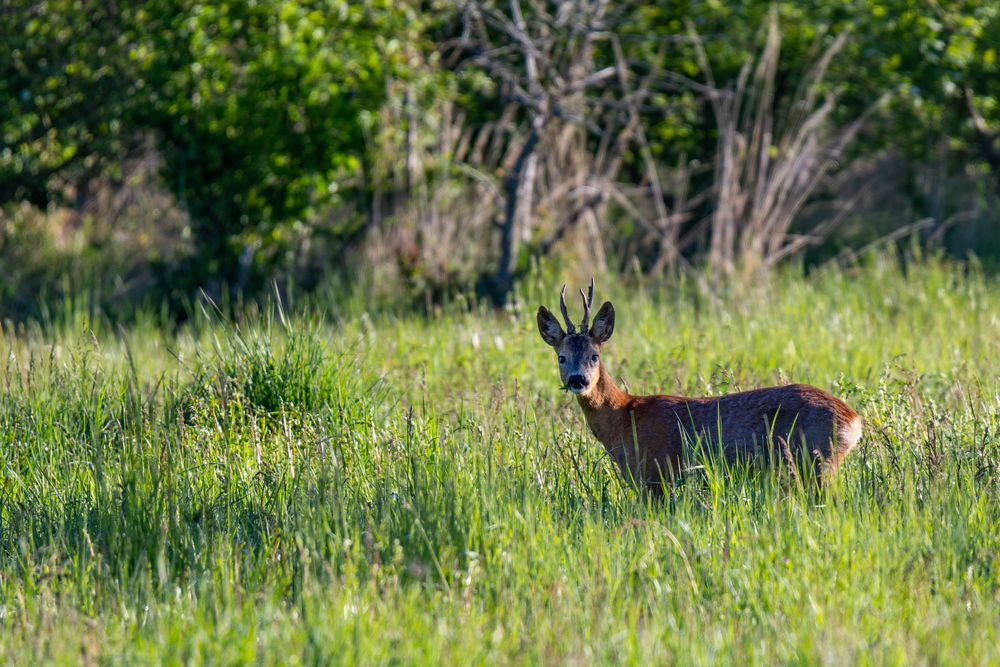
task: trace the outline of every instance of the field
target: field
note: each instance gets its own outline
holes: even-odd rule
[[[876,256],[857,268],[783,274],[758,290],[709,300],[686,282],[673,288],[625,288],[598,276],[597,300],[613,299],[619,317],[606,362],[637,393],[711,394],[787,381],[810,382],[844,397],[866,418],[866,432],[831,487],[818,497],[783,478],[694,466],[661,503],[625,487],[586,428],[575,400],[560,390],[555,356],[539,339],[533,319],[538,304],[557,305],[559,279],[536,276],[522,285],[515,306],[501,312],[452,304],[428,317],[389,307],[369,311],[359,295],[252,310],[233,323],[206,310],[175,332],[161,331],[149,317],[121,329],[67,307],[44,326],[10,327],[0,349],[0,663],[423,664],[997,664],[1000,660],[1000,282],[977,269],[924,257],[903,270],[892,257]]]

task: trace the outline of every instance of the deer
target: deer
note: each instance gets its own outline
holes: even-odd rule
[[[602,350],[615,330],[615,311],[611,302],[604,302],[591,323],[590,318],[594,292],[593,278],[587,295],[580,289],[585,313],[578,330],[568,315],[564,285],[560,294],[560,306],[566,329],[543,304],[537,311],[537,326],[542,339],[556,351],[563,389],[575,395],[589,428],[629,483],[662,496],[666,482],[680,478],[687,454],[697,446],[720,452],[728,465],[742,461],[751,465],[787,462],[792,476],[798,479],[800,470],[810,473],[821,489],[861,437],[863,419],[842,400],[814,386],[799,384],[767,387],[710,397],[688,397],[668,395],[632,395],[618,386],[603,363]]]

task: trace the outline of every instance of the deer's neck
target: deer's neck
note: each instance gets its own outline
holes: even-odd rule
[[[613,442],[620,433],[623,416],[627,417],[627,411],[631,404],[632,398],[629,394],[618,387],[605,367],[602,362],[599,367],[599,378],[593,389],[586,393],[577,395],[577,399],[583,411],[588,424],[595,435],[606,447],[615,447],[619,443]]]

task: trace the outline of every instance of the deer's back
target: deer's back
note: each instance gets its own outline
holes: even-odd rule
[[[758,457],[776,444],[787,443],[790,453],[799,457],[803,446],[811,458],[820,458],[827,467],[836,467],[860,436],[861,418],[846,403],[824,391],[808,385],[796,384],[741,392],[715,397],[700,397],[696,398],[665,396],[648,397],[649,406],[675,425],[676,434],[689,442],[699,441],[710,448],[720,447],[728,459]]]

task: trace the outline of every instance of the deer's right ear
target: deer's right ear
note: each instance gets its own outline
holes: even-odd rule
[[[545,306],[540,306],[536,315],[538,329],[543,340],[549,345],[554,347],[558,345],[565,336],[565,334],[560,323]]]

